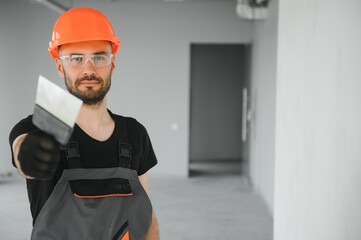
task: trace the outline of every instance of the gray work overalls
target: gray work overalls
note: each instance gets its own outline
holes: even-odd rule
[[[130,169],[131,163],[131,147],[128,143],[127,130],[123,116],[117,123],[118,136],[120,136],[119,145],[119,167],[112,168],[90,169],[84,169],[80,158],[76,141],[70,141],[65,149],[66,155],[70,169],[65,169],[59,181],[56,185],[51,195],[40,212],[35,222],[30,240],[138,240],[142,239],[147,232],[151,223],[152,215],[152,208],[151,203],[145,191],[139,181],[137,171]]]

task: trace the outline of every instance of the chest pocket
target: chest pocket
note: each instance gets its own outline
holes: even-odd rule
[[[128,179],[120,178],[111,178],[107,179],[92,179],[70,180],[69,182],[70,188],[74,196],[78,198],[93,198],[116,197],[125,197],[133,195],[130,184]]]

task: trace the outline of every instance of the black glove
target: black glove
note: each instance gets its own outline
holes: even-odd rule
[[[51,178],[57,168],[58,163],[60,159],[60,144],[50,135],[42,131],[37,129],[29,133],[25,138],[20,147],[18,157],[21,169],[25,175],[39,179],[43,179],[43,180]]]

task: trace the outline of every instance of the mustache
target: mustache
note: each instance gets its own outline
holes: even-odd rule
[[[85,77],[79,78],[77,79],[75,83],[76,86],[78,86],[82,83],[80,82],[87,81],[97,81],[95,82],[99,83],[103,82],[103,79],[99,77],[91,76],[83,76]]]

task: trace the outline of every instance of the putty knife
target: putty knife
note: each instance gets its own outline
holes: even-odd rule
[[[34,125],[35,125],[40,129],[55,137],[55,139],[65,146],[71,136],[76,119],[82,104],[82,101],[42,76],[39,77],[34,112],[32,120]]]

